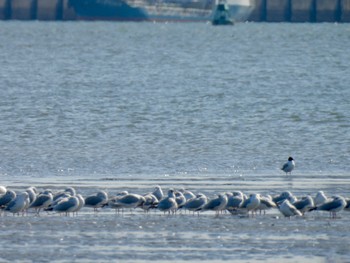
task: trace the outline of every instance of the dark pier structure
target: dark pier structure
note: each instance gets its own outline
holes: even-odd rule
[[[255,8],[249,20],[253,21],[270,22],[350,22],[350,0],[255,0]]]
[[[258,22],[337,22],[341,23],[350,22],[350,0],[252,0],[256,3],[254,9],[248,20]],[[75,20],[76,16],[74,9],[69,6],[68,0],[0,0],[0,20],[31,20],[58,21]]]

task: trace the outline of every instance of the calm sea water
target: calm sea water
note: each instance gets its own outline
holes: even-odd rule
[[[348,172],[350,145],[350,92],[348,44],[350,40],[350,27],[346,24],[238,24],[233,27],[213,27],[209,24],[95,23],[41,23],[1,22],[0,60],[1,64],[0,130],[1,174],[35,176],[80,174],[157,174],[191,172],[232,173],[236,170],[275,173],[279,173],[280,166],[291,154],[296,160],[298,173],[326,171],[333,172]]]
[[[350,28],[348,24],[289,24],[239,23],[232,27],[214,27],[209,24],[175,24],[76,22],[0,22],[0,183],[21,190],[30,185],[56,189],[71,185],[77,186],[84,195],[102,188],[111,192],[127,188],[140,193],[151,190],[156,183],[168,188],[180,185],[210,194],[227,190],[257,191],[270,194],[289,189],[299,195],[325,189],[328,195],[339,194],[349,197],[350,177],[349,167],[350,157]],[[350,241],[341,231],[348,226],[349,214],[334,222],[316,217],[291,221],[279,220],[278,211],[268,217],[233,219],[228,214],[221,219],[205,216],[196,219],[185,216],[165,219],[158,214],[150,218],[139,214],[118,218],[112,213],[93,215],[87,211],[76,218],[48,217],[4,218],[2,223],[6,252],[2,257],[4,261],[36,257],[39,261],[51,260],[60,253],[62,261],[109,261],[115,259],[136,261],[151,260],[239,260],[255,261],[267,256],[294,262],[306,260],[326,262],[343,261],[350,255],[346,246]],[[279,169],[289,156],[293,156],[297,165],[292,177],[286,177]],[[46,253],[36,250],[37,246],[44,246]],[[12,253],[25,246],[21,253]],[[11,242],[18,242],[14,248]]]

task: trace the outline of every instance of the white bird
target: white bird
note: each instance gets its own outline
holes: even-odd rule
[[[116,212],[117,212],[124,207],[123,204],[117,203],[117,201],[125,196],[129,195],[129,192],[125,190],[125,191],[120,192],[118,193],[114,196],[112,196],[108,199],[107,206],[116,210]]]
[[[255,210],[259,207],[261,201],[260,200],[260,194],[251,194],[248,199],[245,200],[242,204],[240,208],[240,209],[248,212],[248,214],[251,210],[252,214],[253,214]]]
[[[159,185],[157,185],[152,193],[158,200],[162,200],[164,196],[162,189]]]
[[[33,187],[30,187],[26,189],[26,193],[27,192],[29,196],[30,202],[28,205],[28,207],[35,201],[37,196],[35,191]]]
[[[25,208],[30,201],[29,200],[29,196],[27,192],[23,192],[23,193],[18,194],[15,199],[14,199],[6,206],[5,210],[13,213],[14,214],[24,211]]]
[[[285,163],[281,169],[282,170],[286,173],[286,176],[289,172],[291,175],[291,173],[295,166],[295,162],[293,158],[291,157],[289,157],[287,162]]]
[[[66,216],[71,212],[75,212],[79,206],[79,202],[80,204],[78,197],[74,196],[72,196],[68,198],[63,198],[57,205],[53,207],[53,210],[60,213],[65,213],[66,215]]]
[[[99,191],[99,192],[93,195],[91,195],[85,198],[85,205],[86,207],[90,207],[94,208],[95,211],[99,208],[103,206],[108,203],[108,196],[106,192],[104,191]]]
[[[206,204],[207,202],[207,198],[204,194],[200,193],[196,196],[196,197],[189,200],[188,200],[184,206],[184,208],[190,211],[194,211],[193,212],[201,210]]]
[[[261,196],[260,199],[260,203],[258,207],[257,208],[258,211],[259,209],[261,214],[261,211],[264,211],[264,214],[267,212],[265,211],[273,208],[277,208],[276,207],[275,201],[274,203],[271,198]]]
[[[280,212],[286,217],[297,216],[302,216],[302,214],[295,206],[290,203],[288,199],[285,199],[279,207],[278,207]]]
[[[227,194],[228,198],[228,202],[227,203],[226,208],[230,213],[235,214],[236,214],[239,208],[240,208],[244,201],[244,197],[242,192],[238,191],[234,192],[229,194]]]
[[[145,202],[145,198],[142,196],[138,194],[128,194],[123,196],[122,196],[119,198],[115,199],[114,206],[114,208],[118,207],[118,209],[121,208],[130,208],[130,209],[138,207],[141,205]],[[110,203],[109,204],[110,206]]]
[[[313,198],[311,196],[308,196],[304,197],[300,200],[297,201],[293,203],[292,204],[303,214],[308,211],[315,206],[314,203]]]
[[[193,198],[196,198],[196,195],[190,191],[185,189],[182,187],[183,188],[179,189],[179,193],[180,191],[184,196],[186,199],[187,200],[189,200]]]
[[[76,191],[75,188],[71,187],[69,187],[65,189],[64,192],[68,193],[72,196],[75,196],[76,195]]]
[[[49,191],[44,191],[44,192],[38,195],[33,203],[31,204],[29,208],[34,208],[36,211],[38,215],[41,209],[45,209],[50,205],[53,200],[53,196],[51,192]]]
[[[148,211],[152,208],[156,208],[159,202],[159,200],[151,193],[147,194],[143,196],[145,198],[145,202],[142,203],[141,208],[147,212]]]
[[[325,195],[323,191],[318,191],[314,199],[314,204],[315,206],[319,206],[329,201],[331,201],[331,199],[330,199]]]
[[[0,186],[0,196],[4,195],[6,192],[7,191],[6,187],[2,186]]]
[[[285,191],[280,194],[273,197],[272,199],[277,205],[277,203],[281,203],[285,200],[287,199],[289,200],[293,198],[293,194],[291,192],[287,191]]]
[[[174,213],[177,209],[178,207],[175,198],[176,198],[175,195],[173,188],[168,191],[168,197],[164,198],[159,202],[158,207],[157,205],[158,210],[165,212],[172,212]]]
[[[216,211],[216,215],[218,215],[220,211],[224,210],[226,207],[228,200],[227,195],[225,194],[218,194],[218,197],[210,200],[207,203],[202,209],[204,211],[209,210]]]
[[[13,190],[7,190],[5,194],[2,197],[1,195],[0,202],[0,208],[3,208],[4,207],[9,203],[16,198],[17,195],[16,194]]]
[[[77,215],[78,211],[79,211],[84,207],[85,203],[85,201],[81,194],[77,194],[74,196],[76,196],[79,202],[78,207],[75,207],[77,208],[72,211],[73,213],[74,211]]]
[[[175,197],[176,197],[175,199],[177,203],[179,209],[183,207],[186,203],[187,199],[186,201],[186,198],[183,193],[179,191],[175,191]]]
[[[336,216],[336,213],[341,211],[346,207],[347,203],[345,199],[343,197],[339,196],[335,196],[334,199],[314,208],[313,208],[309,211],[315,210],[326,211],[330,212],[330,216],[333,218],[337,217]]]

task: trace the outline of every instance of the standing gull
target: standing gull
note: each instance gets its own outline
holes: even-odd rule
[[[177,203],[179,209],[183,207],[186,203],[186,198],[182,192],[178,191],[175,192],[175,197],[176,197],[175,199]]]
[[[29,208],[34,208],[36,211],[38,215],[41,209],[45,209],[50,205],[53,200],[53,196],[51,192],[49,191],[44,191],[44,192],[38,195],[33,203],[31,204]]]
[[[236,192],[229,193],[227,194],[228,200],[226,207],[227,210],[232,214],[237,214],[239,208],[240,208],[244,201],[244,197],[243,193],[239,191],[234,191]]]
[[[295,206],[290,203],[288,199],[285,199],[279,207],[278,207],[280,212],[286,217],[297,216],[302,216],[302,214]]]
[[[113,208],[123,209],[124,208],[128,208],[132,209],[138,207],[144,203],[145,202],[145,198],[142,196],[138,194],[132,194],[130,193],[119,198],[115,199],[114,206],[114,208],[112,204],[113,203],[107,203]]]
[[[260,198],[260,203],[258,207],[257,206],[257,210],[261,211],[260,212],[260,214],[263,210],[265,215],[266,211],[266,210],[273,209],[271,208],[276,208],[276,206],[275,202],[272,201],[272,198],[268,197],[262,196]]]
[[[244,201],[241,206],[240,209],[247,211],[249,215],[250,210],[252,212],[252,216],[253,215],[255,211],[259,206],[261,201],[260,200],[260,194],[251,194],[249,198]]]
[[[60,213],[65,213],[67,217],[70,212],[75,212],[79,206],[79,202],[80,204],[78,197],[74,196],[70,196],[72,197],[62,199],[57,205],[53,207],[53,210]]]
[[[30,201],[29,200],[29,196],[27,192],[23,192],[23,193],[18,194],[15,199],[14,199],[6,206],[5,211],[8,211],[13,213],[14,214],[22,212]]]
[[[187,202],[184,206],[184,208],[190,211],[197,212],[203,208],[206,204],[207,202],[207,198],[204,194],[200,193],[199,192],[196,197],[189,200]]]
[[[85,205],[86,207],[90,207],[94,208],[95,211],[97,211],[97,209],[107,204],[108,200],[108,196],[106,192],[104,191],[99,191],[99,192],[93,195],[91,195],[85,198]]]
[[[182,188],[178,191],[181,192],[183,194],[187,201],[188,200],[189,200],[193,198],[196,198],[196,195],[190,191],[183,188]]]
[[[0,202],[0,208],[3,208],[9,203],[16,198],[16,193],[12,190],[7,190],[5,194],[2,197],[1,195]]]
[[[326,211],[330,212],[330,217],[332,218],[336,218],[336,213],[341,211],[346,207],[347,203],[343,197],[339,196],[335,196],[333,200],[327,202],[319,206],[313,208],[309,211],[315,210]]]
[[[329,201],[331,201],[331,199],[330,199],[325,195],[323,191],[318,191],[314,199],[314,202],[315,206],[319,206]]]
[[[163,199],[164,195],[162,189],[159,185],[157,185],[152,193],[155,197],[159,200]]]
[[[30,187],[26,189],[27,194],[28,193],[30,201],[28,205],[28,207],[33,204],[36,199],[37,196],[35,191],[33,187]]]
[[[79,211],[80,211],[85,204],[85,201],[81,194],[77,194],[74,196],[76,196],[79,202],[78,206],[72,211],[74,213],[75,212],[77,216],[78,212]]]
[[[145,200],[142,204],[141,207],[141,208],[147,212],[152,208],[156,208],[159,202],[157,198],[151,193],[150,193],[148,194],[147,194],[143,196]]]
[[[290,174],[290,176],[293,169],[294,169],[295,165],[294,159],[291,157],[289,157],[287,162],[285,163],[281,169],[282,170],[286,173],[286,176],[289,172]]]
[[[226,207],[228,200],[227,195],[225,194],[218,194],[218,197],[210,200],[207,203],[202,209],[204,211],[209,210],[216,211],[216,215],[218,215],[220,211],[224,210]]]
[[[305,196],[307,197],[303,197],[302,199],[295,202],[293,204],[302,214],[306,214],[304,213],[307,212],[312,208],[314,207],[314,202],[312,197],[310,196]]]
[[[273,202],[278,203],[282,203],[285,199],[289,200],[293,199],[293,194],[291,192],[287,191],[283,192],[281,194],[277,195],[272,198]]]
[[[175,194],[173,189],[170,189],[168,192],[168,197],[163,198],[159,203],[157,207],[158,209],[159,210],[164,212],[169,212],[175,213],[178,207],[175,198]]]

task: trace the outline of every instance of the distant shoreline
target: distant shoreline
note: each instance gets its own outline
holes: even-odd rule
[[[350,22],[350,0],[306,0],[302,1],[294,0],[252,0],[254,6],[252,12],[247,21],[256,22],[294,22],[298,23],[307,22],[336,22],[343,23]],[[77,15],[72,7],[68,4],[68,0],[6,0],[0,2],[0,20],[13,20],[28,21],[32,20],[47,21],[68,21],[81,20]]]

